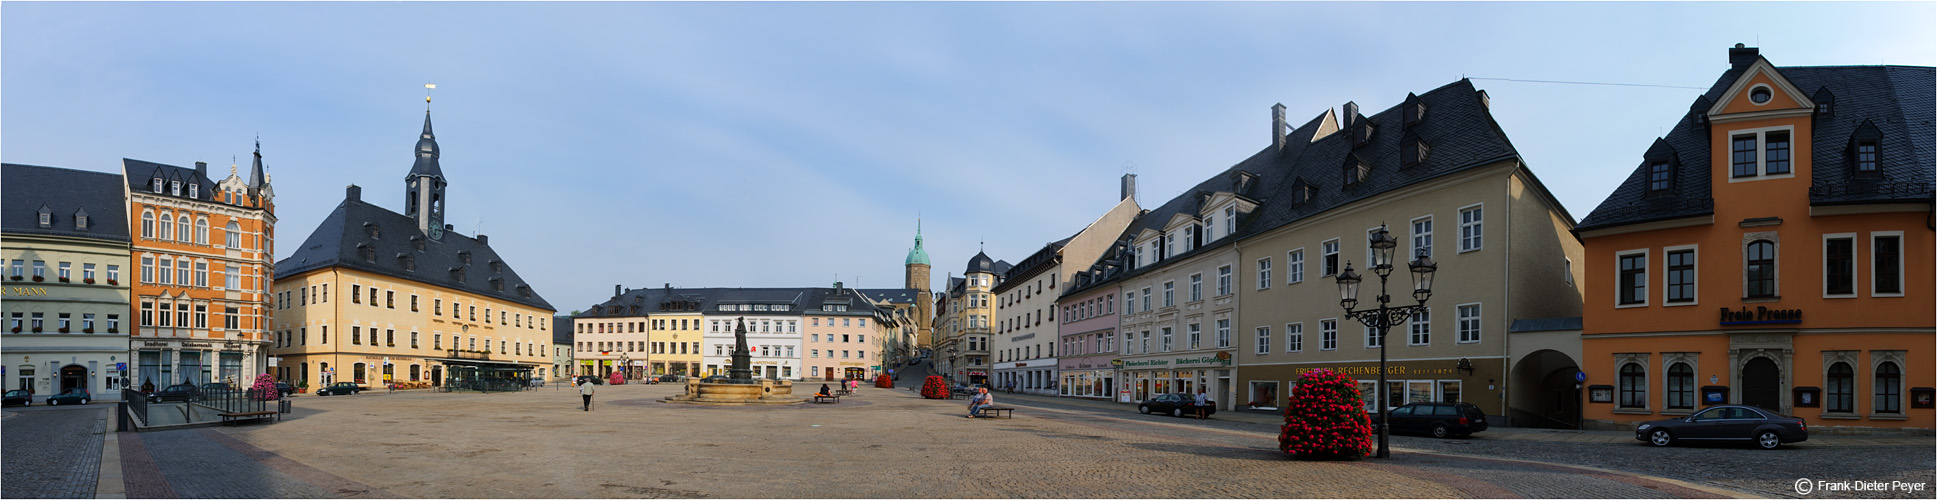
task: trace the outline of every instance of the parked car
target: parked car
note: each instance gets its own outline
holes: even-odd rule
[[[1195,416],[1196,408],[1194,396],[1183,394],[1173,393],[1160,395],[1144,400],[1138,407],[1139,412],[1144,414],[1157,413],[1163,413],[1178,417],[1189,415]],[[1208,404],[1205,408],[1206,416],[1216,413],[1216,401],[1207,400]]]
[[[657,378],[657,382],[679,382],[683,381],[683,377],[679,375],[662,375]]]
[[[227,383],[222,382],[203,383],[200,387],[201,392],[205,393],[210,393],[220,391],[231,391],[235,389]]]
[[[176,384],[167,387],[160,391],[149,395],[148,399],[150,403],[168,402],[172,401],[181,402],[192,402],[199,401],[202,397],[200,390],[193,384]]]
[[[337,382],[316,391],[316,396],[342,395],[346,394],[353,395],[361,392],[366,389],[351,382]]]
[[[596,385],[605,385],[605,380],[601,377],[586,375],[578,377],[578,384],[590,383]]]
[[[291,394],[295,393],[295,387],[285,382],[276,382],[275,386],[278,393],[278,398],[283,398]]]
[[[0,401],[0,406],[13,406],[17,405],[24,406],[30,406],[32,401],[32,397],[30,392],[26,390],[13,390],[4,392],[4,399]]]
[[[1750,442],[1763,449],[1774,449],[1785,443],[1803,442],[1808,438],[1806,424],[1803,419],[1752,406],[1729,405],[1708,408],[1687,417],[1678,419],[1648,421],[1637,425],[1635,439],[1659,446],[1667,446],[1678,441],[1703,442]]]
[[[80,388],[71,388],[57,395],[49,397],[46,402],[49,406],[64,405],[72,405],[76,404],[85,405],[91,400],[91,395],[87,390]]]
[[[1473,404],[1467,403],[1411,403],[1389,411],[1393,433],[1427,433],[1434,437],[1443,438],[1457,436],[1467,436],[1473,433],[1486,430],[1488,425],[1483,411]],[[1375,412],[1372,416],[1375,431],[1378,417]]]

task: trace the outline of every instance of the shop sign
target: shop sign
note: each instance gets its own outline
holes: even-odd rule
[[[195,342],[190,343],[183,343],[181,348],[188,349],[207,349],[212,347],[211,343]]]
[[[1457,372],[1453,367],[1437,368],[1427,368],[1411,367],[1404,365],[1388,365],[1386,374],[1390,376],[1441,375],[1451,375]],[[1378,366],[1341,366],[1335,367],[1299,368],[1294,370],[1295,376],[1319,369],[1328,369],[1346,375],[1360,375],[1375,376],[1379,374]]]
[[[5,287],[4,291],[0,291],[0,295],[9,296],[47,296],[46,288],[40,287]]]
[[[1727,325],[1792,324],[1797,324],[1801,322],[1802,313],[1801,309],[1769,309],[1758,305],[1752,312],[1746,305],[1740,309],[1734,310],[1725,307],[1720,309],[1720,325]]]
[[[143,347],[168,347],[170,344],[166,342],[144,341],[143,343]]]
[[[1152,368],[1188,365],[1227,365],[1231,363],[1229,352],[1220,352],[1214,355],[1210,355],[1164,359],[1153,359],[1121,361],[1120,367],[1129,368],[1147,367]],[[1114,360],[1112,364],[1117,364]]]

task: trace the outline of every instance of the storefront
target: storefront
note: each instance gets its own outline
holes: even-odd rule
[[[1376,391],[1380,365],[1377,361],[1344,363],[1309,363],[1244,367],[1243,385],[1239,403],[1251,408],[1276,409],[1287,403],[1299,377],[1312,370],[1331,369],[1357,380],[1367,411],[1376,412],[1380,392],[1391,407],[1417,402],[1466,402],[1474,404],[1490,415],[1502,415],[1504,357],[1443,360],[1388,360],[1387,365],[1387,390]]]
[[[443,385],[444,391],[466,391],[499,392],[523,390],[533,378],[538,365],[533,363],[500,362],[450,358],[430,358],[426,361],[443,363],[442,370],[446,378]]]
[[[1021,361],[998,363],[995,367],[996,375],[994,389],[1007,390],[1013,383],[1014,391],[1028,394],[1055,395],[1057,391],[1057,370],[1058,360],[1054,357]]]
[[[193,341],[163,341],[143,340],[136,341],[137,387],[152,383],[156,390],[175,384],[184,383],[198,385],[213,382],[227,382],[233,384],[246,384],[253,379],[253,370],[245,371],[244,367],[256,364],[250,356],[254,351],[252,343]]]
[[[1112,358],[1105,356],[1086,356],[1088,357],[1065,358],[1059,359],[1059,373],[1061,381],[1057,392],[1059,396],[1070,397],[1106,399],[1117,393],[1116,378],[1117,372],[1111,363]]]
[[[1125,358],[1121,360],[1121,376],[1127,385],[1121,392],[1127,392],[1128,400],[1119,397],[1119,402],[1136,402],[1167,393],[1194,395],[1202,388],[1221,409],[1230,409],[1232,396],[1232,351],[1218,351],[1213,353],[1197,353],[1178,355]]]

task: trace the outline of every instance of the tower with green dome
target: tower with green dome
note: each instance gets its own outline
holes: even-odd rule
[[[918,333],[916,343],[925,348],[929,342],[932,331],[933,310],[934,306],[931,299],[930,264],[929,256],[923,247],[919,218],[914,247],[908,252],[905,262],[905,288],[913,289],[917,292],[914,307]]]

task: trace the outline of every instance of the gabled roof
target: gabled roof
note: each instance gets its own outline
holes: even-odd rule
[[[887,311],[872,304],[857,289],[824,287],[820,288],[804,287],[800,288],[649,288],[625,290],[617,296],[587,307],[575,318],[626,317],[659,314],[691,314],[760,316],[765,315],[820,315],[851,316],[888,315]],[[722,311],[720,305],[787,305],[786,310],[752,311],[741,310]],[[666,306],[688,300],[697,307],[691,310],[666,308]],[[847,305],[846,311],[822,311],[822,306],[829,303]]]
[[[131,241],[121,176],[114,174],[9,163],[0,165],[0,231],[9,234],[60,236],[101,240],[126,244]],[[50,211],[51,225],[43,229],[39,223],[39,212],[43,207]],[[88,220],[85,229],[76,227],[76,213],[85,212]]]
[[[1904,66],[1814,66],[1810,67],[1776,67],[1776,71],[1802,93],[1814,96],[1834,96],[1828,113],[1817,112],[1812,123],[1810,204],[1814,205],[1917,202],[1931,201],[1937,180],[1932,167],[1937,161],[1933,154],[1933,116],[1937,110],[1937,68]],[[1713,165],[1707,127],[1694,112],[1682,115],[1663,140],[1672,147],[1680,163],[1674,174],[1675,189],[1671,196],[1648,197],[1648,166],[1645,161],[1577,226],[1578,231],[1713,214],[1712,169],[1728,167]],[[1874,123],[1884,138],[1879,161],[1880,179],[1860,179],[1849,176],[1847,151],[1851,135],[1865,122]],[[1698,112],[1708,112],[1751,66],[1726,70],[1696,102]]]
[[[564,344],[568,345],[573,344],[575,330],[573,317],[566,314],[558,314],[553,317],[551,328],[554,344]]]
[[[123,158],[126,185],[130,191],[152,195],[196,200],[202,202],[214,202],[217,182],[207,176],[205,169],[201,172],[196,169]],[[177,181],[182,183],[183,195],[171,195],[169,183]],[[155,178],[163,179],[163,189],[160,193],[155,192],[151,181]],[[198,186],[196,198],[187,198],[188,186],[192,184]]]
[[[375,273],[553,311],[553,307],[523,280],[490,246],[476,238],[448,232],[441,240],[431,240],[418,231],[416,221],[412,218],[363,201],[356,197],[347,197],[318,226],[292,255],[276,263],[277,276],[294,276],[308,271],[335,266]],[[365,259],[366,249],[373,254],[374,259]],[[421,241],[424,251],[415,249]],[[468,253],[469,263],[463,262]]]

